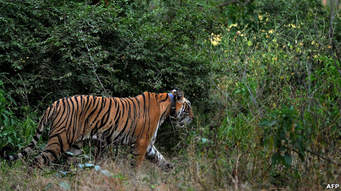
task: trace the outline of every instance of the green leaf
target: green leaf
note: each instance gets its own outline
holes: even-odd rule
[[[283,157],[281,156],[279,152],[277,152],[273,154],[271,160],[274,165],[275,165],[279,164],[282,160]]]
[[[288,167],[291,166],[292,162],[292,156],[288,154],[287,153],[284,157],[284,161],[286,166]]]

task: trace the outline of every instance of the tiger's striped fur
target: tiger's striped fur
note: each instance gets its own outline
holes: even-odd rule
[[[50,127],[49,136],[47,144],[43,151],[36,157],[33,165],[40,167],[46,165],[60,157],[62,153],[69,152],[77,153],[81,152],[79,149],[82,142],[87,139],[93,139],[100,140],[104,145],[115,144],[134,145],[134,153],[136,157],[136,167],[140,166],[145,157],[164,169],[169,168],[172,166],[154,146],[158,128],[164,121],[167,117],[171,117],[171,122],[178,126],[182,126],[191,122],[193,118],[190,102],[185,98],[180,91],[173,90],[171,93],[155,93],[145,92],[141,95],[126,98],[104,97],[86,95],[76,96],[61,99],[56,101],[47,108],[42,117],[31,143],[19,153],[8,157],[11,160],[22,158],[29,154],[36,145],[44,129],[48,126]]]

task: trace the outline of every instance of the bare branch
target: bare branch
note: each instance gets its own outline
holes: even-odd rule
[[[96,78],[104,92],[105,95],[108,95],[107,91],[101,81],[98,75],[97,75],[95,67],[92,65],[91,66],[93,70],[94,75],[95,73]],[[90,49],[89,49],[87,44],[84,45],[86,46],[90,59],[91,62],[94,63],[94,60],[91,54],[90,53]]]
[[[329,41],[330,45],[334,48],[333,44],[334,30],[334,22],[336,13],[338,8],[339,2],[339,0],[330,0],[330,18],[329,35]]]

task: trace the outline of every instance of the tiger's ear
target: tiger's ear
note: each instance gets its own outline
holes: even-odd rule
[[[177,89],[173,89],[175,90],[172,90],[172,93],[176,99],[177,100],[182,100],[184,96],[184,95],[183,91]]]

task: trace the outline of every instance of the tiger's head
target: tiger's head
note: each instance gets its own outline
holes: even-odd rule
[[[173,90],[169,93],[168,94],[171,98],[171,108],[170,115],[171,123],[177,127],[183,127],[186,125],[187,125],[192,122],[193,118],[194,118],[192,110],[191,103],[188,99],[185,98],[183,92],[175,89],[176,90]]]

